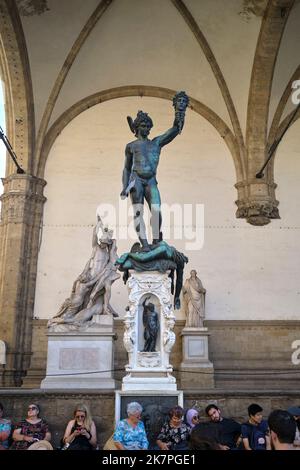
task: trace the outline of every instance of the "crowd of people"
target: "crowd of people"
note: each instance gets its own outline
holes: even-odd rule
[[[205,410],[205,416],[200,417],[199,411],[193,408],[186,410],[179,406],[175,406],[169,410],[168,416],[156,438],[156,444],[150,447],[142,417],[143,407],[137,402],[132,402],[127,405],[127,418],[119,421],[110,440],[111,447],[105,445],[103,449],[116,450],[144,450],[148,449],[177,451],[192,450],[244,450],[249,451],[274,450],[300,450],[300,407],[292,406],[286,410],[276,409],[271,412],[267,420],[263,418],[263,409],[259,404],[253,403],[248,407],[248,420],[242,423],[223,416],[219,407],[215,404],[209,404]],[[51,435],[47,421],[40,416],[40,408],[38,404],[32,403],[27,407],[27,417],[13,425],[11,420],[4,417],[4,408],[0,402],[0,450],[53,450],[51,443]],[[75,407],[73,417],[68,423],[61,441],[60,450],[91,450],[100,449],[97,443],[96,425],[92,418],[89,408],[84,404],[80,404]]]

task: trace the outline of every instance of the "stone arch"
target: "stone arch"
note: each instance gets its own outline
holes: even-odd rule
[[[37,173],[41,178],[44,174],[46,162],[51,148],[56,138],[71,120],[87,109],[100,103],[113,99],[132,96],[146,96],[171,100],[175,93],[174,90],[159,87],[136,85],[125,86],[101,91],[85,98],[76,103],[62,114],[51,127],[47,133],[44,140],[40,157],[37,168]],[[190,100],[190,108],[203,117],[216,129],[219,134],[225,141],[232,155],[238,181],[242,179],[243,170],[239,156],[239,150],[236,138],[225,122],[213,111],[202,103],[192,98]]]
[[[292,117],[295,112],[295,110],[289,113],[281,122],[277,129],[276,134],[274,130],[274,141],[280,138],[286,127],[291,119],[293,120],[292,121],[289,126],[287,130],[286,135],[288,134],[290,128],[297,122],[300,117],[300,111],[299,104],[296,113],[293,118]],[[277,148],[276,150],[273,157],[270,162],[268,169],[269,175],[270,173],[272,180],[274,177],[274,170],[276,154],[277,154]]]
[[[6,130],[13,147],[18,158],[18,162],[26,172],[32,173],[33,167],[34,131],[34,118],[33,95],[29,63],[24,35],[18,12],[14,2],[1,2],[0,11],[0,66],[1,72],[5,85]],[[16,171],[13,162],[9,161],[7,167],[8,176]]]

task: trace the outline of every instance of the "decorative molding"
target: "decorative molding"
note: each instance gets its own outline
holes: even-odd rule
[[[263,226],[269,224],[271,220],[270,219],[280,219],[278,208],[279,201],[272,202],[272,201],[261,202],[253,201],[252,202],[236,201],[238,208],[236,214],[236,218],[245,218],[250,225],[259,226]]]

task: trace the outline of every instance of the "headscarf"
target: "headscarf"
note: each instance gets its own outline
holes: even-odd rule
[[[193,428],[195,425],[192,420],[194,416],[198,416],[199,414],[199,412],[197,410],[193,409],[189,409],[186,414],[186,420],[187,424]]]

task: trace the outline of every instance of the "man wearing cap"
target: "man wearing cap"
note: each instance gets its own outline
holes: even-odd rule
[[[296,422],[296,426],[295,441],[299,447],[300,445],[300,407],[292,406],[293,407],[289,407],[287,411],[293,416]]]

